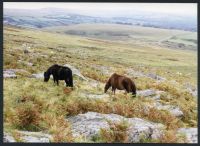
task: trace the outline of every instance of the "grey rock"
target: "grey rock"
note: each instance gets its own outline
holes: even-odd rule
[[[44,58],[48,58],[48,55],[47,55],[41,54],[43,55],[39,55]]]
[[[109,95],[107,94],[98,94],[86,93],[82,93],[78,96],[83,97],[94,99],[100,99],[109,98]]]
[[[183,113],[178,106],[168,105],[164,105],[158,102],[157,101],[154,105],[154,107],[155,107],[159,110],[167,110],[168,111],[173,115],[177,117],[182,117],[184,114]]]
[[[8,143],[16,142],[16,139],[15,141],[14,137],[9,134],[4,132],[3,135],[3,142]]]
[[[167,79],[165,78],[152,73],[150,73],[146,75],[151,78],[156,80],[165,81]]]
[[[52,137],[51,135],[40,132],[36,132],[22,131],[18,131],[18,134],[19,132],[21,136],[20,138],[23,142],[32,143],[49,143],[52,138]]]
[[[82,75],[78,69],[71,65],[67,64],[66,64],[63,66],[69,67],[72,71],[73,75],[75,75],[79,77],[81,79],[87,81],[87,79]]]
[[[17,78],[17,77],[16,73],[29,74],[29,72],[23,69],[5,69],[3,72],[3,77],[6,78]]]
[[[198,143],[198,129],[196,128],[180,128],[177,130],[177,134],[184,134],[186,136],[188,143]]]
[[[16,76],[15,71],[8,69],[6,70],[4,70],[3,73],[3,77],[6,78],[17,78],[17,74]]]
[[[96,88],[101,85],[102,85],[102,83],[93,79],[89,78],[86,78],[88,82],[86,83],[88,84],[92,87]]]
[[[164,91],[155,91],[156,93],[156,95],[151,98],[155,100],[160,100],[161,96],[161,94],[167,93]],[[169,97],[167,96],[162,97],[165,99],[169,99]]]
[[[152,89],[148,89],[146,90],[141,90],[137,91],[137,95],[146,97],[147,96],[156,95],[156,91]]]
[[[103,74],[105,75],[109,75],[109,77],[112,73],[111,67],[104,66],[98,65],[92,65],[92,66],[95,70],[99,71]]]
[[[28,62],[20,60],[17,61],[21,63],[22,63],[28,66],[33,66],[33,63]]]
[[[44,78],[44,73],[36,73],[38,74],[33,74],[29,77],[34,78],[35,78],[39,79]]]
[[[138,71],[136,71],[132,69],[128,69],[127,68],[126,73],[128,76],[137,77],[145,77],[147,76],[143,73]]]
[[[164,125],[155,123],[145,120],[137,118],[126,118],[122,116],[115,114],[104,114],[93,112],[88,112],[84,114],[80,114],[76,116],[68,118],[67,120],[71,123],[72,127],[72,132],[74,137],[80,136],[84,136],[86,138],[91,140],[93,136],[98,136],[99,134],[100,129],[103,128],[109,129],[109,126],[108,121],[116,123],[117,122],[127,121],[129,126],[127,131],[128,137],[128,141],[131,142],[139,142],[142,138],[146,137],[156,139],[160,137],[158,136],[161,136],[162,131],[161,129],[165,128]]]
[[[192,94],[192,96],[197,97],[197,88],[188,83],[186,83],[185,86],[188,91],[188,92]]]
[[[27,62],[26,64],[29,66],[33,66],[33,63]]]

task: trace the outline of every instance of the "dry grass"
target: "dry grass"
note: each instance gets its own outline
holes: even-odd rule
[[[59,105],[62,106],[58,109],[62,109],[68,116],[78,115],[77,114],[81,113],[85,113],[89,111],[97,112],[102,113],[113,113],[127,117],[133,117],[144,118],[151,121],[162,123],[166,125],[167,129],[176,129],[182,126],[182,121],[169,113],[165,111],[161,111],[154,108],[149,108],[149,110],[146,110],[145,105],[138,100],[133,100],[129,99],[126,104],[119,100],[114,101],[113,103],[109,103],[101,101],[96,100],[80,99],[74,99],[74,100],[64,105]]]
[[[74,140],[74,139],[71,132],[70,125],[66,120],[65,122],[65,117],[63,116],[55,117],[51,115],[50,115],[46,114],[48,115],[44,115],[43,119],[45,122],[47,127],[45,128],[48,129],[49,133],[52,134],[53,137],[52,142],[73,142]]]
[[[100,129],[100,136],[98,137],[98,141],[109,143],[127,143],[128,141],[128,133],[127,135],[128,126],[127,122],[123,121],[119,123],[116,123],[108,122],[109,124],[109,129]]]

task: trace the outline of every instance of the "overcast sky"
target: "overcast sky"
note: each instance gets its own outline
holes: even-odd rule
[[[20,2],[4,2],[3,4],[4,8],[25,9],[31,9],[52,8],[63,8],[68,10],[84,12],[84,13],[93,15],[97,14],[98,16],[99,12],[107,12],[108,15],[112,13],[113,15],[115,12],[120,13],[130,13],[131,11],[138,10],[148,12],[152,12],[163,13],[179,15],[187,15],[197,17],[197,4],[195,3],[144,3],[61,3],[57,2],[51,3],[44,2],[46,3],[34,2],[36,3],[26,2],[27,3]]]

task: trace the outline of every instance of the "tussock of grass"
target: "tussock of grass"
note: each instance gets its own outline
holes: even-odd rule
[[[48,114],[43,115],[43,119],[42,120],[45,125],[44,125],[46,130],[48,130],[50,134],[52,134],[53,137],[52,142],[73,142],[74,140],[73,136],[72,136],[70,124],[66,121],[64,116],[59,116],[59,117],[54,115],[50,113],[46,113]]]
[[[25,104],[23,103],[24,104],[19,104],[19,105],[16,109],[16,118],[14,122],[13,120],[13,125],[14,125],[20,129],[25,130],[36,131],[40,130],[39,124],[40,118],[40,111],[38,105],[36,105],[30,102],[26,102]]]
[[[186,141],[186,137],[185,136],[177,135],[175,130],[167,130],[169,131],[165,131],[161,136],[161,137],[158,142],[161,143],[185,143]]]
[[[127,143],[128,141],[128,132],[127,134],[128,127],[128,123],[125,121],[121,121],[123,122],[117,123],[108,122],[109,126],[109,129],[104,128],[100,129],[99,136],[93,138],[93,141],[98,142],[115,143]]]

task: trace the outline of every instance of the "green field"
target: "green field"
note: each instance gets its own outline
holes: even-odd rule
[[[119,41],[122,43],[124,42],[133,44],[138,43],[141,45],[145,45],[154,44],[154,47],[156,47],[157,43],[162,44],[162,42],[167,41],[171,42],[180,43],[184,45],[190,50],[191,48],[188,47],[194,47],[193,51],[197,49],[197,33],[193,32],[177,30],[164,29],[158,28],[145,27],[137,26],[127,26],[116,24],[78,24],[76,25],[51,27],[47,27],[43,30],[65,34],[75,35],[80,36],[89,37],[114,41]],[[177,49],[172,47],[169,48],[175,49]]]

